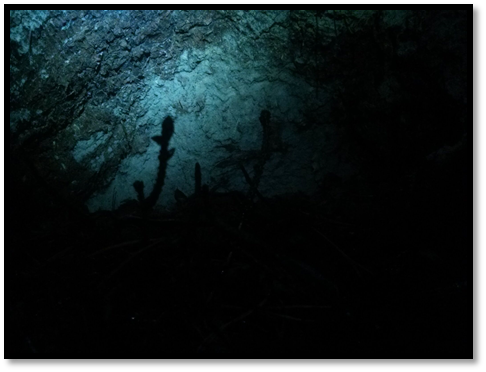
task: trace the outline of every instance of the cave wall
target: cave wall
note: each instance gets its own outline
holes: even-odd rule
[[[201,163],[203,182],[220,190],[246,190],[248,186],[238,165],[242,163],[251,174],[260,154],[262,130],[258,117],[263,109],[270,112],[273,131],[272,155],[265,166],[259,189],[266,197],[296,192],[315,194],[330,174],[344,180],[372,171],[383,176],[414,177],[417,165],[444,147],[460,144],[466,134],[466,49],[465,12],[385,11],[18,11],[10,11],[10,145],[12,154],[21,153],[42,178],[66,199],[86,204],[91,211],[117,208],[124,200],[135,198],[132,182],[142,180],[150,192],[157,174],[159,146],[151,138],[160,134],[162,121],[169,115],[174,119],[175,132],[169,145],[176,150],[168,165],[165,185],[157,205],[166,208],[174,203],[173,192],[177,188],[190,195],[194,182],[194,163]]]

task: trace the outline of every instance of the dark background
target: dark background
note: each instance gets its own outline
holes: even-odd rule
[[[331,85],[336,91],[329,113],[339,129],[336,154],[351,159],[357,172],[347,179],[333,173],[325,173],[315,194],[293,193],[269,197],[257,191],[259,172],[276,148],[269,148],[264,127],[261,148],[248,175],[246,190],[224,190],[201,182],[195,169],[193,194],[175,193],[176,205],[169,210],[152,207],[140,195],[115,210],[90,213],[83,204],[92,191],[88,188],[72,197],[46,164],[45,140],[58,129],[53,125],[34,132],[32,120],[22,121],[21,130],[10,131],[7,266],[6,356],[10,358],[73,355],[84,357],[99,355],[170,357],[182,352],[191,355],[290,357],[303,355],[314,358],[472,358],[472,285],[471,210],[466,204],[471,201],[471,133],[467,70],[470,66],[471,12],[464,10],[412,11],[406,25],[384,26],[379,10],[363,24],[336,35],[331,42],[321,43],[316,30],[310,35],[295,34],[295,46],[307,37],[312,62],[295,71],[316,89]],[[23,75],[27,56],[17,51],[21,46],[10,40],[11,80]],[[321,12],[293,13],[289,17],[338,20],[351,16],[329,10]],[[11,111],[35,99],[27,92],[17,91],[11,81],[10,101]],[[161,144],[158,173],[153,180],[162,184],[170,151]],[[307,113],[304,131],[323,126],[318,109]],[[389,82],[389,95],[376,93],[384,81]],[[63,115],[76,115],[76,101]]]

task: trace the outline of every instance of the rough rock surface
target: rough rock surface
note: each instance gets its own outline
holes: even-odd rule
[[[150,138],[159,134],[162,121],[169,115],[175,120],[175,132],[170,145],[176,150],[168,165],[164,189],[158,202],[161,207],[170,207],[174,201],[173,193],[176,188],[188,193],[192,190],[194,163],[201,163],[203,183],[225,190],[246,190],[248,186],[238,165],[243,164],[251,173],[258,158],[263,134],[258,119],[261,110],[270,111],[274,145],[260,184],[261,193],[268,196],[297,192],[316,193],[328,173],[343,178],[353,176],[369,158],[382,159],[384,168],[406,168],[408,157],[404,154],[421,139],[422,153],[413,153],[411,157],[421,157],[438,149],[443,140],[442,135],[432,144],[428,142],[440,125],[440,120],[426,130],[416,124],[418,116],[427,111],[427,106],[445,98],[456,106],[464,105],[464,82],[456,72],[465,70],[465,60],[460,53],[464,35],[453,31],[462,25],[447,24],[448,12],[435,18],[426,13],[403,11],[167,11],[11,11],[10,44],[10,124],[12,149],[23,151],[45,179],[67,199],[87,204],[91,211],[117,208],[123,200],[136,198],[132,183],[141,179],[150,189],[157,173],[157,144]],[[438,59],[427,59],[423,75],[433,72],[443,83],[443,92],[428,92],[430,102],[419,100],[423,105],[413,114],[406,107],[400,115],[395,109],[417,86],[407,71],[407,63],[422,64],[421,54],[432,42]],[[451,146],[464,134],[459,125],[457,131],[446,130]],[[441,53],[448,53],[454,61],[445,68],[439,67]],[[449,46],[441,46],[441,40],[455,39]],[[396,146],[386,145],[395,140]]]

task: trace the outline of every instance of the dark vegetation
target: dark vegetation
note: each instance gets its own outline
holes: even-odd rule
[[[146,356],[165,357],[186,353],[196,356],[208,353],[228,353],[235,356],[265,355],[324,357],[470,357],[470,313],[468,302],[471,292],[468,256],[452,245],[465,243],[467,236],[460,221],[449,221],[450,215],[434,221],[437,207],[446,213],[448,207],[433,204],[430,211],[422,206],[408,209],[410,213],[430,213],[430,221],[411,215],[400,216],[391,213],[401,202],[390,190],[387,195],[373,197],[373,209],[354,211],[347,215],[336,214],[333,203],[345,201],[337,195],[332,202],[325,195],[311,199],[297,194],[269,200],[258,192],[258,178],[262,176],[265,162],[270,157],[265,126],[271,114],[266,110],[259,117],[265,132],[260,156],[253,179],[242,166],[248,185],[248,193],[220,193],[201,183],[201,167],[196,163],[194,195],[187,196],[176,190],[177,207],[170,213],[161,213],[153,208],[163,185],[164,170],[174,150],[168,150],[168,141],[173,130],[173,121],[168,117],[161,137],[153,137],[161,144],[159,172],[154,193],[145,198],[141,181],[134,184],[138,199],[126,203],[116,211],[86,215],[58,200],[50,206],[58,217],[56,221],[46,216],[46,220],[58,225],[12,235],[7,356],[76,353],[81,356],[94,355]],[[327,192],[346,191],[346,202],[358,204],[360,196],[330,177]]]

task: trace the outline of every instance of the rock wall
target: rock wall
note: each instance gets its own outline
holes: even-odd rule
[[[327,174],[348,179],[379,159],[390,159],[377,167],[406,169],[408,158],[420,158],[442,146],[443,136],[431,146],[428,142],[440,124],[425,130],[417,124],[417,116],[424,114],[425,106],[438,103],[432,99],[410,98],[418,85],[410,81],[409,62],[424,66],[424,73],[436,72],[438,81],[444,77],[442,91],[427,91],[456,105],[464,105],[465,82],[456,73],[466,71],[461,52],[464,35],[456,31],[462,19],[447,12],[434,16],[426,12],[389,11],[10,11],[10,108],[11,151],[22,151],[46,180],[67,199],[86,204],[91,211],[117,208],[124,200],[136,198],[133,181],[140,180],[150,189],[156,179],[158,146],[151,138],[160,134],[162,121],[168,116],[174,119],[175,131],[170,143],[175,152],[168,165],[165,183],[158,205],[165,209],[174,203],[173,192],[177,188],[189,194],[193,188],[194,163],[201,163],[203,182],[220,190],[247,190],[248,186],[240,169],[240,163],[251,173],[260,155],[262,129],[258,119],[262,109],[271,112],[272,153],[265,167],[260,186],[261,193],[270,196],[299,192],[310,194],[318,192]],[[454,63],[446,68],[440,68],[440,52],[453,51]],[[446,129],[449,142],[460,139],[465,130]],[[417,102],[422,102],[419,114],[411,114],[408,109]],[[435,58],[421,58],[433,45]],[[416,152],[417,138],[422,152]],[[451,44],[440,46],[446,38]]]

